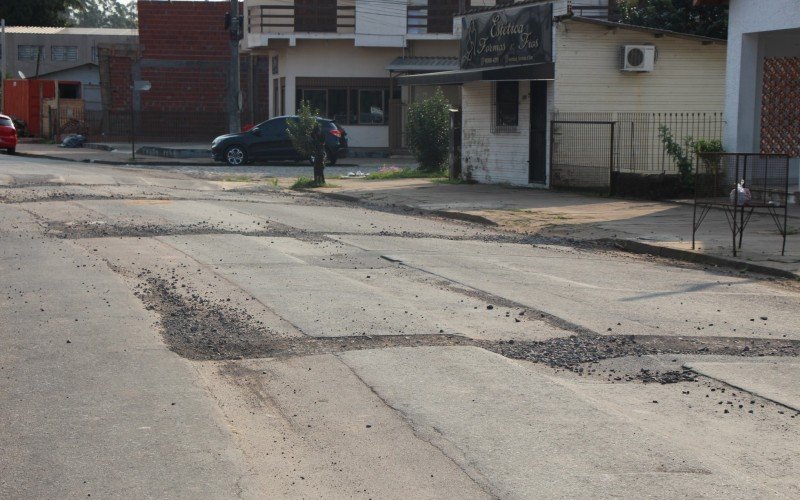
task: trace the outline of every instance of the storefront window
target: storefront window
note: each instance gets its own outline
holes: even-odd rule
[[[330,89],[328,92],[328,98],[329,108],[327,117],[333,119],[339,123],[344,124],[348,122],[347,93],[347,89]]]
[[[320,116],[334,120],[341,125],[386,125],[388,121],[388,112],[387,108],[391,94],[388,86],[384,88],[380,87],[365,88],[354,85],[349,87],[344,81],[345,85],[328,88],[313,87],[309,88],[298,87],[296,104],[299,108],[302,101],[308,101],[312,107],[318,110]],[[397,94],[394,98],[399,98],[399,87],[395,88]]]
[[[382,124],[384,121],[384,115],[383,90],[361,90],[359,93],[359,123],[364,124]]]
[[[327,90],[315,90],[304,90],[302,94],[302,99],[308,103],[314,112],[321,116],[327,116]]]
[[[495,124],[498,131],[507,131],[512,130],[518,126],[519,118],[519,105],[518,101],[519,91],[519,82],[515,81],[510,81],[506,82],[497,82],[495,90],[495,106],[496,114]]]

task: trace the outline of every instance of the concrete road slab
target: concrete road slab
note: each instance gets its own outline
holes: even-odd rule
[[[341,241],[392,256],[407,265],[476,289],[500,295],[530,307],[544,311],[600,333],[627,334],[735,336],[770,338],[800,338],[796,325],[800,320],[800,300],[796,294],[766,282],[724,274],[716,274],[697,269],[661,265],[618,254],[611,255],[574,249],[514,244],[495,244],[478,241],[445,241],[428,239],[374,238],[348,235],[336,237]]]
[[[741,460],[734,468],[697,453],[696,445],[672,438],[651,425],[639,425],[639,417],[620,407],[611,408],[598,397],[590,396],[566,382],[546,376],[526,363],[512,361],[476,348],[464,347],[432,348],[350,352],[339,355],[380,397],[404,416],[421,436],[427,437],[495,496],[505,498],[529,498],[544,495],[554,498],[599,497],[661,498],[683,496],[744,497],[776,494],[777,489],[751,480],[769,466],[768,461],[760,461],[758,470],[749,471]],[[782,492],[796,491],[796,486],[787,486],[785,477]],[[624,395],[631,389],[619,385]]]
[[[795,358],[771,358],[758,358],[745,360],[733,358],[726,361],[705,361],[699,358],[684,361],[684,366],[704,375],[777,402],[800,412],[800,362]]]
[[[320,337],[363,335],[406,335],[443,333],[464,335],[474,338],[498,340],[502,339],[541,340],[558,336],[568,336],[571,332],[547,324],[535,317],[520,315],[521,309],[489,304],[485,299],[445,286],[429,275],[398,267],[376,254],[333,242],[304,242],[288,238],[252,237],[237,235],[166,236],[160,239],[207,266],[213,266],[214,272],[241,287],[281,317],[289,320],[305,334]]]
[[[245,479],[240,455],[223,425],[213,403],[197,384],[191,365],[167,350],[152,327],[157,318],[143,307],[117,275],[99,259],[68,241],[42,237],[37,223],[31,217],[8,205],[0,205],[0,332],[0,406],[3,424],[0,429],[0,498],[56,498],[93,496],[103,498],[177,498],[258,496]]]
[[[334,356],[325,355],[282,360],[259,359],[219,363],[196,363],[197,368],[212,395],[216,398],[235,437],[251,465],[250,473],[253,481],[264,486],[270,497],[295,498],[489,498],[487,493],[435,446],[416,434],[401,415],[383,403],[348,367]]]

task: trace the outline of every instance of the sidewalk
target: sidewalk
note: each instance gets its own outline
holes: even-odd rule
[[[371,203],[410,207],[439,212],[446,216],[479,220],[516,232],[585,240],[606,240],[628,251],[647,253],[717,265],[728,265],[781,276],[800,277],[800,236],[794,235],[800,231],[800,207],[790,207],[785,257],[781,255],[781,237],[768,214],[754,214],[744,234],[743,246],[737,257],[732,256],[732,234],[722,210],[712,210],[698,230],[696,248],[691,250],[693,208],[692,203],[626,200],[552,191],[483,184],[436,184],[424,179],[380,181],[367,181],[360,179],[339,179],[334,182],[340,187],[323,190],[328,194]]]
[[[410,179],[379,181],[368,181],[361,179],[335,179],[337,187],[316,191],[321,194],[382,205],[405,206],[437,212],[447,217],[479,221],[520,233],[569,238],[579,240],[604,240],[628,251],[647,253],[717,265],[731,265],[769,274],[800,278],[800,207],[791,207],[789,213],[789,234],[786,245],[786,256],[780,256],[781,238],[774,223],[767,214],[754,214],[745,232],[743,245],[738,257],[732,255],[732,236],[724,213],[716,208],[710,212],[697,233],[696,250],[691,249],[693,207],[691,203],[626,200],[571,193],[485,184],[438,184],[425,179]],[[24,143],[18,148],[19,154],[114,165],[131,164],[130,144],[107,144],[111,150],[88,148],[60,148],[55,145]],[[172,158],[137,153],[137,165],[220,167],[224,165],[209,158]],[[156,144],[157,147],[179,150],[196,150],[205,146],[188,144]],[[376,163],[374,158],[347,158],[346,163],[356,166]],[[413,166],[413,159],[385,159],[379,161],[402,166]]]

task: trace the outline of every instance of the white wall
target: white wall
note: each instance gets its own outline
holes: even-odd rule
[[[401,0],[388,1],[384,0],[359,0],[356,7],[356,29],[355,46],[390,47],[405,47],[405,41],[407,17],[406,2]]]
[[[726,149],[730,151],[751,152],[759,150],[759,126],[760,90],[759,81],[762,58],[765,54],[764,50],[770,51],[775,49],[761,46],[763,37],[759,34],[772,31],[800,29],[800,3],[796,0],[730,0],[725,103],[726,125],[724,139]],[[800,38],[800,33],[794,32],[793,37]],[[800,51],[793,54],[800,56]]]
[[[297,40],[297,46],[286,48],[286,55],[282,63],[286,69],[280,68],[288,75],[303,77],[373,77],[388,78],[389,74],[386,68],[393,59],[403,55],[403,48],[354,47],[352,41],[346,40]]]
[[[704,45],[699,41],[668,37],[655,38],[651,33],[621,29],[610,30],[606,27],[579,22],[567,21],[555,25],[556,75],[555,101],[556,111],[564,112],[721,112],[724,104],[724,91],[726,47],[720,44]],[[651,44],[656,47],[657,55],[654,71],[647,73],[633,73],[620,71],[623,45],[640,45]]]
[[[491,132],[493,94],[491,82],[479,82],[462,85],[462,174],[482,183],[508,183],[514,185],[528,185],[529,170],[530,96],[530,86],[528,81],[520,81],[519,124],[515,133],[495,133]],[[548,102],[552,99],[552,81],[548,85]]]
[[[354,47],[352,40],[297,40],[296,47],[286,47],[275,52],[279,55],[279,75],[270,75],[271,85],[273,77],[286,77],[286,114],[294,114],[296,99],[296,78],[301,77],[342,78],[388,78],[389,74],[386,68],[391,61],[403,53],[403,49],[397,48],[367,47]],[[349,139],[349,145],[354,148],[389,148],[388,125],[361,126],[343,124],[347,131]],[[270,100],[273,94],[271,89]]]

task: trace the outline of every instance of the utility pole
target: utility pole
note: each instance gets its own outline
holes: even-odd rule
[[[234,133],[239,132],[241,128],[240,109],[241,96],[240,89],[239,42],[243,36],[243,27],[240,19],[239,10],[239,0],[230,0],[229,24],[230,44],[230,58],[228,87],[229,132]]]

